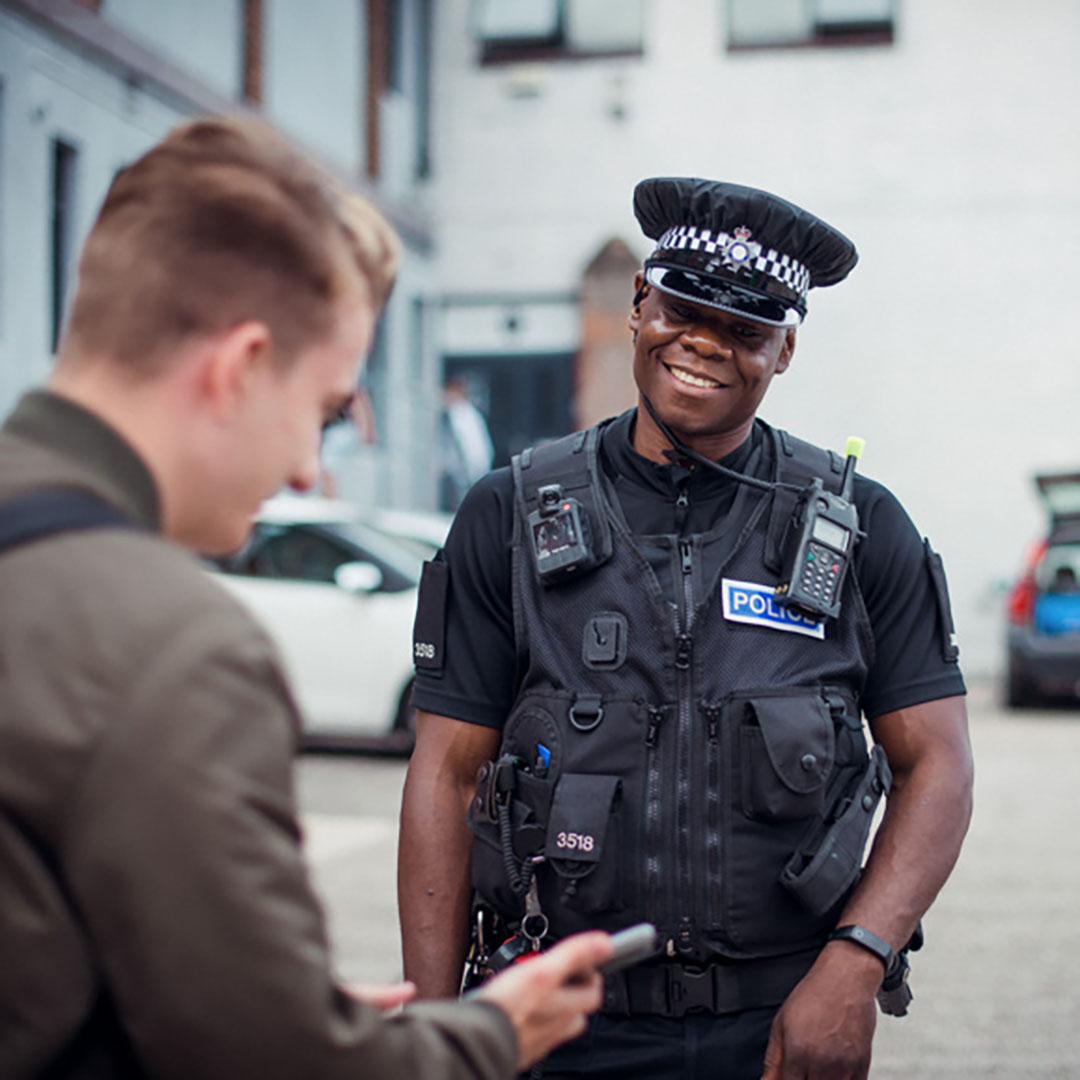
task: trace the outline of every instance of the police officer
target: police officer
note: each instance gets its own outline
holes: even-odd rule
[[[764,191],[704,180],[657,178],[637,185],[634,212],[655,248],[636,278],[629,320],[639,406],[620,417],[522,455],[472,488],[441,555],[425,568],[416,626],[418,737],[403,802],[399,882],[406,973],[427,997],[455,994],[473,927],[472,957],[487,969],[588,925],[614,929],[645,918],[658,926],[663,947],[654,960],[608,978],[605,1007],[585,1036],[549,1057],[543,1076],[843,1078],[867,1075],[879,987],[954,865],[970,817],[972,769],[964,700],[941,561],[888,491],[831,455],[755,418],[770,381],[790,366],[809,288],[841,282],[858,260],[852,243],[816,216]],[[859,868],[874,809],[887,793],[884,817],[864,867]]]

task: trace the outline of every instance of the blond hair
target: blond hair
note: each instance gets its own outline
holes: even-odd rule
[[[344,189],[276,132],[261,122],[245,118],[209,117],[185,123],[115,177],[84,247],[69,322],[60,354],[104,356],[137,372],[154,372],[180,343],[192,337],[217,333],[249,320],[263,321],[271,330],[276,360],[286,365],[302,347],[326,337],[332,329],[341,299],[361,281],[374,305],[381,308],[392,289],[400,248],[395,232],[370,202]]]

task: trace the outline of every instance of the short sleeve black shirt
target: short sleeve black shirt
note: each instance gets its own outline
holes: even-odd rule
[[[513,530],[514,498],[511,470],[501,468],[479,481],[465,497],[440,557],[449,567],[445,606],[445,660],[441,671],[417,670],[413,703],[423,710],[487,726],[501,727],[518,694],[511,594],[511,541]],[[853,569],[867,608],[874,641],[874,658],[863,692],[863,710],[870,719],[898,709],[966,692],[957,662],[947,659],[938,599],[927,564],[925,545],[899,502],[884,486],[857,474],[853,493],[864,538],[855,549]],[[633,450],[631,436],[635,413],[632,409],[604,429],[599,459],[613,485],[626,522],[635,536],[696,533],[716,528],[726,515],[734,519],[748,488],[708,468],[655,463]],[[731,469],[762,475],[766,467],[760,447],[765,434],[757,423],[745,443],[720,462]]]

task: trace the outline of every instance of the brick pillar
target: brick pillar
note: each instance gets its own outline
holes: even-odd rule
[[[576,387],[574,409],[576,426],[580,429],[625,410],[637,402],[637,392],[632,375],[632,346],[627,321],[632,305],[634,275],[640,267],[639,261],[621,239],[613,238],[606,243],[585,270],[581,288],[582,343],[576,359],[575,376]]]
[[[390,43],[391,23],[390,0],[367,0],[367,84],[365,92],[366,128],[365,166],[368,177],[377,181],[381,171],[381,145],[380,104],[390,82]]]
[[[261,106],[263,98],[263,0],[243,0],[243,97],[252,106]]]

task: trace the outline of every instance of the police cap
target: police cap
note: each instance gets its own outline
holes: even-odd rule
[[[808,288],[831,285],[844,279],[859,259],[853,243],[818,217],[768,192],[735,184],[690,178],[654,178],[641,181],[634,190],[634,212],[645,234],[658,244],[645,263],[645,280],[665,292],[774,325],[794,326],[805,316]]]

